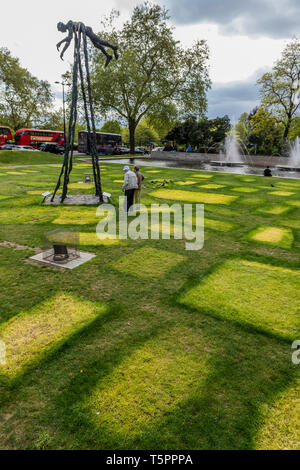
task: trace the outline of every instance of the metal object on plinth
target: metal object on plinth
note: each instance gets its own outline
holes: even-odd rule
[[[67,231],[58,229],[44,234],[43,247],[43,260],[48,261],[52,261],[56,263],[64,264],[81,257],[80,256],[79,246],[80,244],[80,237],[78,232]]]

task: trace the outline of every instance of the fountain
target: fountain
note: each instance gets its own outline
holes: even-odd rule
[[[290,144],[289,156],[288,161],[288,165],[276,165],[276,168],[287,171],[300,171],[300,140],[298,136],[297,136],[294,142]]]
[[[240,146],[233,131],[226,136],[224,146],[224,152],[221,152],[221,160],[217,161],[211,161],[211,165],[223,166],[236,167],[242,166],[246,164],[246,162],[241,160]]]
[[[300,140],[298,136],[297,136],[295,140],[294,144],[291,145],[290,159],[289,162],[292,166],[296,167],[300,167]]]

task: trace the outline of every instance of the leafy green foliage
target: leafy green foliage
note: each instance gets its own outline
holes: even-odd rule
[[[110,121],[106,121],[104,125],[102,127],[100,131],[103,132],[119,134],[121,134],[122,130],[122,128],[119,122],[115,120],[108,120]]]
[[[159,142],[160,138],[158,134],[152,126],[144,119],[136,126],[135,137],[135,141],[136,145],[140,146],[144,146],[151,142]],[[128,128],[124,128],[122,131],[122,136],[124,144],[129,145],[130,141],[130,133]]]
[[[34,121],[38,120],[46,114],[50,109],[53,99],[50,85],[47,81],[39,80],[30,74],[29,71],[21,66],[18,59],[13,57],[8,49],[0,48],[0,122],[9,126],[16,130],[25,127],[30,127]]]
[[[275,64],[272,72],[265,73],[258,81],[260,88],[260,92],[262,100],[262,107],[271,112],[280,124],[284,126],[283,138],[287,138],[289,134],[292,119],[297,116],[300,104],[299,100],[296,99],[299,93],[300,75],[300,42],[299,38],[294,38],[285,48],[280,59]]]
[[[166,139],[180,144],[197,146],[200,151],[208,152],[210,151],[217,152],[220,143],[225,139],[226,135],[230,130],[230,121],[229,116],[219,117],[212,119],[203,118],[197,121],[196,117],[194,116],[187,119],[181,123],[177,123],[170,132],[166,135]]]
[[[282,147],[282,141],[284,130],[283,125],[277,122],[276,118],[264,108],[260,107],[253,112],[249,117],[250,134],[248,136],[250,144],[255,145],[256,153],[270,155],[280,152]]]
[[[138,124],[144,117],[161,116],[161,125],[170,119],[170,115],[177,110],[183,113],[202,115],[206,108],[206,91],[210,85],[207,68],[208,50],[205,41],[198,41],[192,48],[185,50],[180,47],[173,36],[173,32],[167,21],[168,17],[167,11],[158,5],[146,2],[134,8],[132,16],[120,30],[103,28],[99,34],[111,43],[119,46],[120,56],[118,61],[112,61],[107,69],[103,70],[103,58],[101,54],[95,53],[93,63],[92,82],[96,109],[102,114],[114,113],[128,122],[130,147],[132,153],[135,146],[135,131]]]

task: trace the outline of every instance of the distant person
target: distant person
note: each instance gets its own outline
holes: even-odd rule
[[[135,172],[131,171],[129,167],[128,166],[124,166],[123,170],[125,174],[124,177],[124,183],[122,187],[122,189],[124,192],[127,199],[126,202],[125,211],[128,213],[133,205],[134,197],[134,193],[137,188],[138,190],[138,180],[136,175]]]
[[[272,177],[272,174],[269,166],[267,166],[267,167],[264,171],[264,176],[267,177]]]
[[[192,149],[191,145],[189,145],[186,150],[186,152],[190,153],[191,151],[192,153]]]
[[[138,188],[135,190],[134,195],[134,201],[135,209],[139,209],[140,205],[141,198],[142,184],[142,183],[144,179],[144,175],[140,172],[140,168],[138,166],[134,166],[134,171],[137,177],[138,184]]]

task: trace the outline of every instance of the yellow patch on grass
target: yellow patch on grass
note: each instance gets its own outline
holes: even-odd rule
[[[148,279],[153,279],[162,277],[167,274],[167,272],[180,263],[185,260],[185,257],[169,251],[150,248],[141,248],[121,258],[111,266],[120,272]]]
[[[202,279],[197,285],[181,295],[179,302],[191,308],[199,310],[205,313],[209,313],[238,322],[246,323],[286,339],[298,338],[300,331],[299,300],[300,278],[300,271],[296,270],[283,268],[279,266],[266,265],[258,262],[250,262],[246,260],[234,259],[224,263]]]
[[[255,439],[254,449],[261,450],[300,450],[300,396],[299,392],[300,388],[300,379],[298,378],[293,384],[286,389],[280,392],[276,397],[275,401],[271,403],[267,403],[261,408],[262,422],[259,427],[258,433]]]
[[[109,245],[114,245],[119,243],[119,239],[111,239],[107,238],[102,240],[98,238],[96,232],[77,232],[60,231],[52,233],[47,237],[50,242],[56,242],[70,244],[72,245],[77,239],[80,245],[81,246],[86,246]]]
[[[92,163],[90,164],[81,163],[77,163],[73,166],[85,168],[92,168]]]
[[[287,228],[274,227],[270,226],[260,226],[245,236],[244,238],[259,242],[265,243],[283,248],[290,249],[293,243],[293,234],[291,230]]]
[[[239,201],[240,204],[247,205],[261,205],[265,203],[265,199],[254,196],[252,197],[244,198]]]
[[[73,189],[81,189],[86,190],[91,189],[95,187],[93,183],[73,183],[68,185],[68,188]]]
[[[205,229],[206,228],[223,232],[227,232],[232,230],[235,228],[235,224],[229,223],[229,222],[211,219],[205,217],[204,222]]]
[[[242,177],[239,179],[243,182],[255,182],[256,180],[254,178],[248,177]]]
[[[209,179],[213,177],[213,175],[203,174],[199,174],[195,172],[195,174],[193,174],[193,177],[207,179]]]
[[[294,192],[284,191],[272,191],[268,194],[272,195],[286,197],[291,196],[295,194]]]
[[[0,367],[0,373],[10,378],[16,375],[20,372],[27,366],[43,357],[46,353],[66,340],[73,334],[89,324],[97,317],[105,312],[107,308],[103,305],[98,304],[81,300],[69,294],[61,293],[54,297],[36,306],[30,310],[22,312],[0,326],[0,337],[6,346],[6,364]]]
[[[160,205],[156,204],[152,204],[150,207],[142,208],[138,211],[136,212],[142,212],[142,213],[146,212],[153,213],[169,213],[171,214],[175,212],[173,210],[172,212],[171,206],[166,205],[164,204]]]
[[[95,208],[78,210],[74,209],[64,208],[60,210],[60,216],[51,222],[54,224],[63,225],[71,224],[69,225],[84,225],[95,224],[99,222],[100,218],[96,216],[96,212]]]
[[[232,192],[233,191],[244,193],[253,193],[258,191],[258,189],[249,187],[234,187],[236,188],[232,188]]]
[[[300,199],[299,201],[297,200],[289,200],[291,201],[287,201],[286,204],[287,204],[294,207],[300,207]]]
[[[228,205],[235,201],[239,196],[233,196],[221,194],[210,193],[198,192],[194,191],[174,190],[158,190],[150,193],[150,197],[151,196],[162,199],[168,199],[185,202],[184,201],[190,202],[212,204],[223,204]]]
[[[112,369],[110,375],[96,385],[92,393],[86,400],[84,407],[87,411],[85,415],[91,414],[93,421],[92,425],[100,429],[106,429],[115,435],[127,440],[137,438],[147,432],[147,428],[162,422],[168,416],[173,416],[173,411],[177,410],[193,396],[199,394],[199,390],[204,389],[209,369],[208,362],[211,358],[215,347],[214,340],[210,342],[209,349],[205,344],[205,339],[201,330],[197,328],[188,328],[182,324],[166,330],[161,330],[159,336],[155,336],[147,341],[129,356],[123,358],[122,362]]]
[[[212,189],[219,189],[225,187],[225,185],[215,184],[207,184],[199,186],[199,188]]]
[[[32,195],[40,195],[42,198],[42,193],[45,191],[41,190],[29,190],[31,191],[26,191],[27,194]],[[56,192],[59,194],[62,192],[60,191]]]
[[[194,181],[177,181],[176,184],[179,185],[183,185],[181,186],[188,185],[192,185],[198,183]]]
[[[289,211],[290,209],[289,207],[281,205],[274,205],[274,206],[259,208],[258,211],[259,212],[275,215],[280,215],[285,213]]]
[[[86,232],[87,233],[82,232],[81,231],[79,235],[80,245],[83,246],[87,246],[110,245],[116,245],[120,243],[119,239],[111,239],[107,238],[102,240],[98,238],[96,233],[92,233]]]

